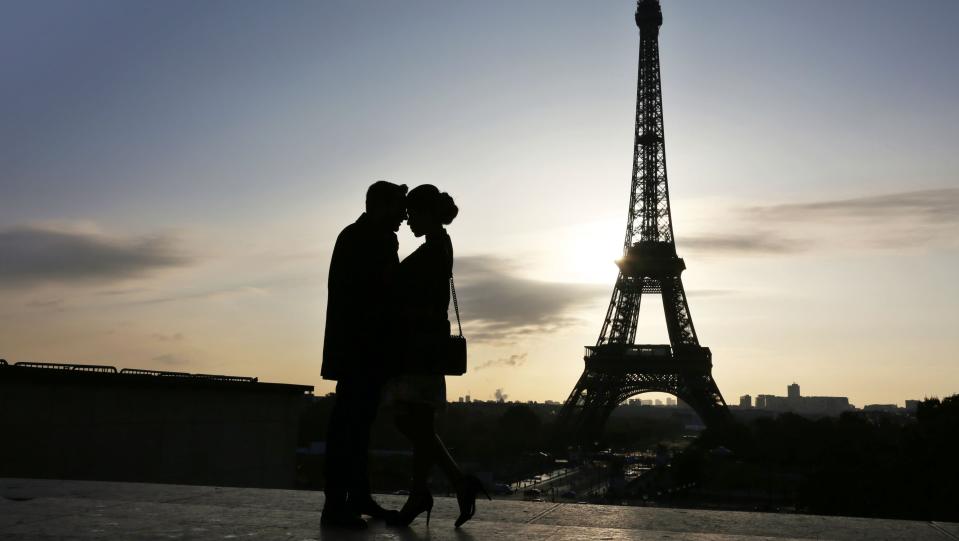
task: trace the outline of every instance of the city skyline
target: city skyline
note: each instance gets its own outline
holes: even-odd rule
[[[359,215],[366,186],[380,177],[408,184],[432,183],[453,194],[462,212],[449,229],[457,253],[455,270],[470,353],[470,372],[448,380],[449,396],[492,397],[497,390],[519,399],[563,401],[582,371],[583,347],[594,343],[616,274],[629,187],[638,37],[631,0],[587,5],[571,2],[452,4],[431,1],[378,5],[331,3],[270,8],[257,4],[12,2],[1,26],[9,67],[0,76],[0,209],[0,356],[10,361],[70,362],[259,377],[263,381],[316,385],[317,395],[333,389],[319,377],[329,255],[337,232]],[[697,332],[713,354],[713,374],[727,400],[801,380],[812,395],[845,396],[859,406],[955,394],[959,288],[952,277],[959,262],[959,110],[954,103],[957,5],[945,2],[851,2],[836,4],[666,2],[660,39],[668,162],[678,252],[689,268],[684,275]],[[662,343],[665,332],[661,313],[642,314],[639,342]],[[418,244],[404,227],[400,232],[401,258]]]
[[[19,361],[9,362],[5,359],[0,358],[0,365],[19,365],[26,368],[62,370],[83,373],[97,373],[146,375],[164,377],[179,376],[190,380],[257,381],[255,377],[224,374],[191,374],[186,372],[166,371],[154,371],[138,368],[134,369],[103,365],[89,365],[74,363],[50,363],[34,361]],[[491,397],[474,397],[470,394],[446,397],[448,402],[466,402],[532,404],[539,404],[560,406],[564,403],[560,400],[547,399],[541,402],[530,400],[508,399],[511,398],[498,387]],[[642,398],[631,398],[623,402],[622,405],[631,404],[675,406],[684,402],[674,396],[663,393],[642,393]],[[794,382],[786,386],[788,398],[822,398],[817,396],[801,395],[798,383]],[[742,407],[744,399],[753,400],[752,393],[739,396],[739,404],[734,401],[729,402],[729,407]],[[755,398],[784,398],[774,394],[756,393]],[[922,400],[908,398],[901,401],[908,409],[909,403],[916,403]],[[314,397],[333,397],[333,391]],[[864,403],[863,407],[878,405]],[[937,399],[941,397],[923,397]],[[849,404],[855,409],[856,404]],[[754,407],[751,403],[747,407]]]

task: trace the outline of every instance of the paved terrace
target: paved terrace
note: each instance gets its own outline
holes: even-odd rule
[[[526,502],[501,500],[480,502],[477,516],[458,531],[451,526],[457,513],[455,498],[437,498],[429,528],[421,517],[406,529],[386,528],[381,522],[372,522],[369,531],[355,534],[319,529],[323,493],[303,491],[106,482],[15,479],[0,479],[0,539],[259,539],[314,540],[345,539],[466,541],[491,539],[504,540],[699,540],[820,539],[845,540],[906,539],[913,541],[959,541],[959,524],[815,516]],[[387,505],[399,506],[404,497],[376,496]]]

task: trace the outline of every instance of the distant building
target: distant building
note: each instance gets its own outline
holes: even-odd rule
[[[873,412],[892,413],[896,413],[899,411],[899,407],[894,404],[871,404],[863,407],[863,412]]]
[[[795,399],[785,398],[777,396],[766,399],[766,409],[781,411],[790,411],[794,413],[800,413],[812,415],[838,415],[845,411],[849,411],[853,409],[849,403],[849,399],[844,396],[803,396]]]
[[[658,399],[655,400],[655,405],[658,406],[662,406],[663,404],[662,400]]]
[[[905,400],[905,408],[907,412],[912,413],[917,413],[919,405],[921,401],[917,400]]]
[[[465,403],[471,403],[471,396],[467,394],[466,396],[465,394]]]
[[[669,406],[676,406],[676,401],[674,398],[668,397],[666,399],[666,405]]]
[[[838,415],[843,412],[852,410],[847,397],[832,397],[800,396],[800,387],[796,382],[787,386],[787,396],[763,395],[757,395],[754,408],[777,412],[790,412],[808,415]]]
[[[741,396],[739,402],[739,406],[742,408],[752,408],[752,399],[751,395],[746,394]]]

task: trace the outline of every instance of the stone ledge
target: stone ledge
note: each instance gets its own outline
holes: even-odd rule
[[[853,540],[897,539],[959,541],[959,524],[821,516],[528,502],[504,500],[480,501],[476,517],[457,531],[451,526],[457,514],[456,499],[437,497],[429,527],[421,516],[407,529],[386,528],[381,522],[372,521],[369,531],[357,534],[319,529],[319,521],[323,500],[322,492],[110,482],[19,479],[0,479],[0,539],[232,539],[237,538],[305,540],[336,539],[420,540],[545,539],[556,541],[587,539],[622,540],[703,540],[816,539]],[[377,494],[376,498],[389,507],[400,507],[404,497]]]

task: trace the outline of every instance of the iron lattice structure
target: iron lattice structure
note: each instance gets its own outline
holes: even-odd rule
[[[663,16],[658,0],[639,0],[635,17],[640,33],[637,100],[632,178],[623,256],[617,263],[620,269],[600,335],[595,345],[586,348],[585,370],[560,412],[557,426],[564,436],[583,442],[596,440],[613,409],[631,396],[646,392],[662,392],[672,394],[693,408],[707,426],[722,422],[728,415],[726,404],[711,374],[711,354],[708,348],[700,346],[681,279],[685,264],[677,255],[671,217],[666,166],[658,36]],[[650,293],[661,295],[670,345],[635,344],[642,296]]]

